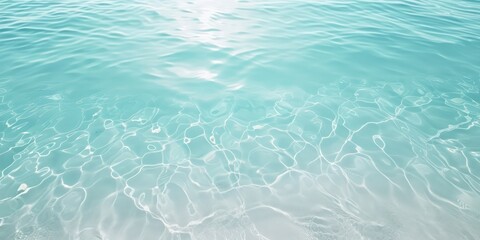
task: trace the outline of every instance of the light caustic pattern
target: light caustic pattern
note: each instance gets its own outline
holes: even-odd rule
[[[375,1],[210,1],[16,1],[0,1],[0,55],[0,185],[0,239],[262,239],[457,239],[472,240],[480,238],[480,66],[479,3],[474,1]]]

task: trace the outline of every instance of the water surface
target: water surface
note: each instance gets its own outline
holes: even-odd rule
[[[480,47],[480,2],[473,0],[368,1],[330,0],[263,0],[195,0],[186,1],[132,0],[62,0],[1,0],[0,9],[0,239],[126,239],[259,239],[263,240],[322,239],[448,239],[480,240]]]

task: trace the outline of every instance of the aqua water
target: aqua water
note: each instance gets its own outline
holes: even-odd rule
[[[118,240],[141,239],[265,239],[278,240],[327,239],[441,239],[480,240],[480,2],[475,0],[366,1],[334,0],[222,0],[165,0],[86,0],[1,0],[0,5],[0,239],[105,239]]]

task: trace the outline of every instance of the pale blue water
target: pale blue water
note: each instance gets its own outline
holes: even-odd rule
[[[142,239],[259,239],[284,240],[321,239],[445,239],[472,240],[480,238],[480,2],[476,0],[364,1],[334,0],[242,0],[213,1],[107,0],[0,0],[0,239],[102,239],[119,240]]]

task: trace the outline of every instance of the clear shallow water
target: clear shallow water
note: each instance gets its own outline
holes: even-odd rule
[[[32,1],[0,1],[0,239],[417,239],[480,239],[480,212],[480,2],[459,0],[423,1],[154,1]]]

